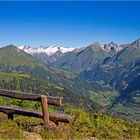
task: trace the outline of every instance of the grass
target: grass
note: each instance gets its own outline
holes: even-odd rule
[[[108,116],[100,114],[95,114],[93,115],[85,112],[84,110],[80,109],[74,110],[76,109],[70,109],[66,112],[76,116],[76,120],[72,126],[71,127],[71,137],[74,138],[82,138],[95,137],[98,139],[104,139],[102,138],[111,139],[124,139],[122,138],[136,139],[140,138],[140,124],[137,124],[130,121],[126,121],[121,119],[115,118],[112,116]]]
[[[13,139],[19,139],[23,138],[22,134],[22,130],[20,126],[19,127],[15,121],[5,119],[5,116],[2,114],[0,114],[0,122],[1,120],[0,125],[0,139],[10,139],[8,138]]]
[[[18,123],[22,129],[23,130],[28,132],[32,132],[33,131],[33,127],[38,124],[42,122],[43,122],[43,120],[39,118],[31,117],[23,116],[15,115],[14,120],[14,121],[18,122]]]
[[[76,117],[75,123],[68,125],[61,123],[58,130],[53,132],[49,132],[44,130],[42,130],[40,134],[44,139],[48,138],[51,139],[56,139],[61,138],[66,139],[70,138],[71,139],[78,139],[89,138],[94,137],[98,139],[136,139],[138,140],[140,137],[140,124],[137,124],[133,122],[124,120],[123,119],[119,119],[112,116],[108,116],[101,114],[93,114],[95,115],[86,112],[82,109],[70,109],[70,108],[66,110],[67,115],[68,114],[75,115]]]
[[[140,137],[140,124],[132,122],[133,121],[128,121],[110,116],[104,115],[99,113],[93,114],[87,112],[83,109],[77,108],[68,108],[62,113],[73,115],[75,116],[75,120],[72,124],[68,124],[60,123],[57,129],[49,131],[45,129],[41,129],[43,130],[38,134],[44,139],[59,139],[57,138],[66,139],[76,139],[89,138],[94,137],[98,139],[139,139]],[[33,127],[42,122],[44,120],[31,117],[27,117],[18,115],[14,115],[14,121],[5,119],[3,114],[1,112],[0,117],[0,122],[1,120],[0,127],[0,139],[13,138],[13,139],[18,138],[24,138],[23,136],[23,132],[25,131],[29,132],[33,132]],[[4,99],[0,98],[0,105],[3,105],[3,100]],[[23,108],[26,108],[29,103],[25,104],[24,102],[23,104]],[[54,112],[56,111],[51,108],[50,107],[50,112]],[[29,108],[27,109],[33,109],[33,106],[28,106]],[[15,105],[16,102],[11,102],[9,103]],[[16,104],[17,105],[15,106],[20,106],[21,109],[22,107],[18,104]],[[18,122],[18,126],[17,124],[16,122]]]
[[[56,139],[61,138],[65,139],[72,138],[76,139],[87,138],[95,137],[98,139],[104,139],[102,138],[109,139],[136,139],[140,138],[140,124],[135,123],[131,121],[127,121],[122,119],[116,118],[112,116],[107,116],[99,113],[93,114],[87,112],[83,109],[77,108],[68,108],[65,112],[66,114],[75,115],[76,118],[74,122],[75,123],[69,124],[60,123],[58,127],[55,131],[48,131],[44,129],[38,134],[41,135],[43,139]],[[1,120],[0,127],[0,137],[1,139],[10,138],[20,138],[24,137],[22,135],[24,131],[31,132],[33,131],[33,127],[43,121],[42,119],[37,119],[37,118],[14,115],[14,121],[9,120],[5,119],[2,118],[0,113],[0,122]],[[32,110],[36,109],[34,108],[35,104],[32,104],[28,102],[22,102],[18,100],[13,100],[13,99],[8,102],[4,102],[2,96],[0,99],[0,105],[5,105],[23,108],[25,109]],[[55,112],[55,110],[51,108],[50,107],[50,112]],[[40,105],[39,105],[37,110],[40,112]],[[18,122],[18,126],[17,124],[16,122]]]

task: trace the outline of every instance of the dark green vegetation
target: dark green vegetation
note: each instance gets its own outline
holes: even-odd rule
[[[63,97],[64,104],[63,108],[56,107],[59,109],[64,109],[64,107],[66,107],[70,105],[77,106],[82,106],[88,109],[90,109],[88,106],[88,105],[92,107],[92,106],[94,107],[95,105],[95,110],[93,111],[97,111],[98,107],[99,106],[93,103],[85,97],[81,95],[81,96],[78,94],[76,94],[65,88],[61,86],[56,85],[50,82],[34,77],[31,76],[26,74],[8,73],[6,73],[0,72],[0,86],[2,89],[6,89],[20,91],[28,93],[44,94],[44,95]],[[22,102],[24,101],[19,101],[19,105],[20,103],[22,108]],[[28,106],[27,107],[28,109]]]

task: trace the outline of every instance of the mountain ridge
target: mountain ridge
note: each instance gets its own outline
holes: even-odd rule
[[[45,53],[46,54],[49,56],[53,55],[54,54],[59,51],[59,52],[64,53],[71,51],[72,51],[76,48],[69,48],[61,46],[57,46],[53,45],[55,46],[44,47],[42,46],[37,48],[33,48],[29,46],[19,46],[18,48],[25,51],[26,53],[33,54]]]
[[[75,50],[64,55],[53,64],[53,66],[67,70],[69,70],[76,73],[79,73],[85,70],[89,70],[93,68],[95,65],[99,65],[102,64],[102,63],[105,58],[113,56],[114,54],[118,52],[118,50],[122,50],[120,49],[116,49],[117,47],[118,46],[114,43],[109,44],[107,45],[101,46],[100,43],[96,42],[92,44],[91,44],[85,48],[82,49],[78,51],[75,51]]]
[[[30,54],[40,60],[48,64],[52,64],[56,62],[62,57],[62,59],[65,54],[67,55],[67,53],[80,52],[82,50],[89,48],[91,45],[91,49],[95,50],[95,51],[99,49],[107,53],[108,52],[114,52],[112,51],[116,52],[120,51],[122,48],[120,46],[113,42],[111,42],[107,44],[103,44],[103,45],[97,42],[95,42],[91,44],[86,47],[80,48],[81,47],[77,48],[69,48],[61,46],[55,46],[57,45],[46,47],[45,45],[44,47],[42,46],[37,48],[33,48],[29,46],[23,45],[25,46],[19,46],[18,48],[25,51],[25,52]]]

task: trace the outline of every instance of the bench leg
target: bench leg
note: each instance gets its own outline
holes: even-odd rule
[[[41,94],[41,99],[42,109],[44,122],[48,127],[49,125],[49,117],[48,104],[46,96],[42,95]]]
[[[8,113],[8,119],[14,120],[13,119],[13,113]]]

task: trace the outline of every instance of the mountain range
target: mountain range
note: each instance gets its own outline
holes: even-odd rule
[[[133,42],[128,44],[119,45],[113,42],[106,44],[102,45],[97,42],[91,44],[86,47],[82,48],[68,48],[56,46],[44,47],[36,48],[32,48],[28,46],[22,46],[18,47],[11,45],[1,48],[0,49],[0,67],[1,75],[8,73],[12,75],[16,73],[20,88],[23,90],[23,82],[26,78],[20,78],[23,74],[31,77],[30,80],[41,89],[41,93],[49,94],[53,95],[52,91],[55,91],[54,95],[63,96],[67,102],[67,103],[71,105],[82,106],[91,111],[103,111],[107,113],[113,113],[118,116],[129,119],[140,121],[140,110],[139,112],[140,104],[140,43],[140,39],[138,39]],[[6,85],[6,79],[1,79],[0,84],[1,87],[5,87],[11,89],[12,85],[10,84]],[[25,89],[29,90],[31,88],[34,92],[33,83],[30,88],[27,86]],[[41,87],[37,81],[41,81],[39,82],[42,83],[42,87]],[[46,92],[45,84],[49,87]],[[47,85],[53,85],[52,87]],[[17,87],[15,85],[14,89]]]
[[[58,61],[63,56],[67,55],[67,54],[71,53],[78,55],[80,54],[78,53],[82,53],[80,52],[85,50],[85,51],[89,48],[90,50],[90,48],[97,51],[98,53],[98,51],[102,51],[104,53],[111,53],[120,51],[122,48],[122,46],[120,46],[113,42],[111,42],[108,44],[106,44],[102,45],[97,42],[94,42],[94,43],[88,46],[89,47],[79,48],[68,48],[61,46],[55,46],[57,45],[47,47],[43,46],[42,46],[38,48],[33,48],[29,46],[23,45],[24,46],[19,46],[18,48],[25,51],[26,52],[30,54],[40,60],[46,63],[47,64],[51,64]],[[66,62],[68,62],[67,59]]]
[[[55,46],[50,46],[48,47],[42,46],[38,48],[33,48],[29,46],[23,45],[25,46],[19,46],[18,48],[25,51],[26,52],[30,54],[40,60],[46,63],[47,64],[53,63],[54,62],[66,53],[69,52],[73,51],[75,48],[68,48],[61,46],[57,46],[53,45]]]

